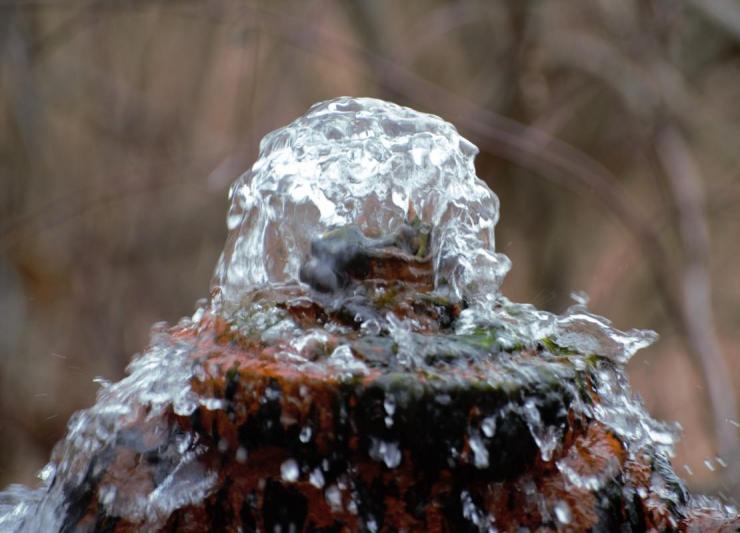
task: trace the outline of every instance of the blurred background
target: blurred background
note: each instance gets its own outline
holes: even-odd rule
[[[33,483],[72,412],[94,403],[98,377],[118,381],[132,355],[146,347],[150,326],[192,313],[196,300],[207,295],[209,280],[224,241],[227,186],[256,159],[260,137],[303,113],[313,102],[341,95],[375,96],[443,116],[481,148],[477,169],[501,199],[502,209],[496,244],[514,263],[502,290],[510,298],[562,313],[575,289],[588,291],[594,311],[609,316],[619,328],[653,328],[661,334],[660,342],[637,355],[628,366],[633,385],[655,417],[680,423],[685,432],[673,464],[692,489],[737,498],[740,364],[740,257],[740,4],[732,0],[566,0],[354,1],[0,0],[0,435],[0,488],[11,482]]]

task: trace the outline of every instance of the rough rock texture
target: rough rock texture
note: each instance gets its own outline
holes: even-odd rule
[[[307,371],[275,357],[275,352],[215,316],[205,315],[198,323],[169,330],[169,342],[192,345],[188,359],[197,369],[190,385],[204,402],[187,417],[166,409],[158,419],[147,420],[145,413],[119,430],[115,444],[97,453],[91,462],[100,464],[99,475],[90,470],[79,483],[64,488],[67,509],[63,530],[136,531],[148,526],[163,531],[398,531],[459,531],[535,529],[613,531],[678,530],[708,531],[740,527],[740,521],[717,508],[692,506],[690,497],[664,458],[647,448],[632,456],[610,428],[577,412],[574,402],[600,402],[590,383],[615,364],[593,356],[583,365],[574,364],[575,355],[555,355],[544,346],[534,351],[497,351],[487,336],[461,341],[497,355],[460,365],[438,358],[421,372],[394,370],[382,347],[365,358],[369,372],[348,380],[339,372]],[[167,513],[136,516],[125,505],[142,493],[160,490],[187,450],[197,452],[197,462],[187,467],[199,474],[212,471],[218,477],[201,500],[183,503]],[[548,460],[543,460],[533,421],[561,430]],[[283,306],[300,322],[327,324],[332,320],[317,306]],[[367,343],[368,337],[354,330],[329,342]],[[419,310],[446,317],[456,310],[441,306]]]

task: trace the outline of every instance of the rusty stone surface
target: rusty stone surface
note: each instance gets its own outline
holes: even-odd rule
[[[464,493],[477,511],[492,514],[498,531],[546,530],[593,531],[736,531],[740,522],[718,512],[674,505],[658,487],[686,504],[684,489],[667,478],[648,450],[631,459],[619,439],[604,424],[577,416],[567,407],[573,399],[553,384],[500,397],[495,387],[481,389],[474,377],[485,369],[464,369],[463,384],[447,403],[434,402],[435,384],[421,385],[405,407],[399,405],[391,428],[384,423],[383,392],[394,385],[379,369],[349,383],[322,374],[296,370],[294,365],[278,361],[273,352],[233,331],[222,319],[209,316],[196,327],[171,330],[172,339],[193,341],[192,362],[203,370],[191,383],[198,396],[223,402],[200,407],[189,417],[167,414],[170,431],[194,434],[206,451],[198,458],[205,468],[218,474],[216,486],[203,501],[174,510],[161,527],[161,531],[394,531],[474,531],[479,529],[459,496]],[[105,513],[96,497],[96,487],[115,484],[120,493],[149,491],[156,487],[161,452],[169,436],[149,433],[143,420],[129,429],[137,438],[121,439],[110,455],[104,475],[85,486],[84,507],[74,525],[84,531],[138,531],[141,524]],[[552,404],[565,407],[563,442],[549,461],[543,460],[525,425],[515,419],[489,445],[490,467],[475,468],[468,430],[492,406],[528,393],[551,397]],[[369,434],[397,440],[401,457],[398,465],[391,467],[371,456]],[[580,476],[608,480],[595,490],[575,486],[555,463],[559,461]],[[280,466],[293,459],[301,466],[297,478],[285,480]],[[568,524],[558,522],[549,510],[562,503],[568,506]],[[539,356],[535,353],[512,354],[522,366]],[[459,445],[459,460],[451,464],[445,451]],[[322,472],[323,484],[310,475],[318,468]],[[301,430],[311,427],[310,437],[301,438]],[[411,386],[402,380],[395,390]],[[553,424],[558,415],[550,408]],[[486,365],[499,364],[492,358]]]

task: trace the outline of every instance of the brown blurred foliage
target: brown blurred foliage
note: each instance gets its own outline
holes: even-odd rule
[[[117,381],[131,355],[146,346],[149,327],[161,319],[172,322],[193,310],[196,299],[207,295],[208,282],[225,237],[226,192],[230,182],[254,161],[261,135],[292,120],[316,101],[347,94],[382,97],[445,117],[481,148],[477,170],[502,199],[502,218],[497,231],[498,247],[515,265],[504,286],[506,296],[560,312],[568,305],[571,290],[587,290],[594,310],[613,319],[618,327],[647,327],[661,332],[662,340],[629,363],[633,383],[655,416],[680,422],[686,430],[674,463],[691,487],[730,496],[738,466],[738,416],[740,279],[737,275],[740,183],[740,8],[733,0],[592,0],[330,1],[0,0],[0,435],[0,483],[32,482],[72,412],[94,402],[96,376]]]

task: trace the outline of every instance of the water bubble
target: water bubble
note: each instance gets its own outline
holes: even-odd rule
[[[299,468],[297,463],[294,459],[290,459],[283,462],[280,467],[282,479],[288,482],[294,482],[298,479],[299,475]]]

